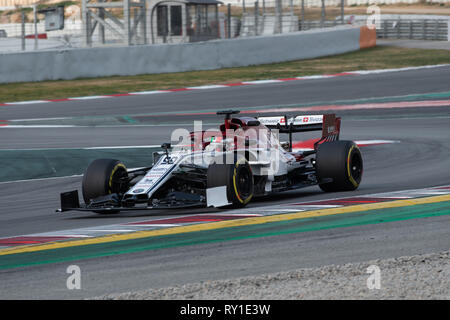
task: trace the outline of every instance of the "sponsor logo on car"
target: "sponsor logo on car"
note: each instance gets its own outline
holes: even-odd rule
[[[178,158],[179,157],[173,156],[167,156],[163,159],[162,164],[171,164],[175,163]]]

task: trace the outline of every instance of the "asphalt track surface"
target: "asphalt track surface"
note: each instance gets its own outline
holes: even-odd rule
[[[103,294],[176,285],[192,282],[260,274],[294,269],[448,250],[450,245],[449,232],[450,220],[447,216],[275,236],[171,248],[76,261],[82,271],[83,290],[66,290],[67,263],[58,263],[0,271],[0,298],[53,299],[90,297]],[[276,84],[185,92],[95,100],[0,107],[0,119],[4,120],[36,118],[147,114],[154,112],[239,108],[319,102],[332,103],[338,100],[395,96],[450,91],[450,67],[332,79],[298,81]],[[337,111],[343,118],[341,140],[385,139],[400,141],[399,143],[366,147],[362,149],[365,164],[363,182],[358,190],[350,195],[358,195],[435,186],[450,184],[450,109],[446,107],[397,109]],[[36,181],[0,183],[0,237],[136,221],[159,216],[176,215],[197,212],[190,210],[121,213],[113,216],[80,213],[56,214],[59,192],[80,187],[80,176]],[[165,124],[157,127],[145,126],[33,129],[1,129],[0,149],[46,148],[141,145],[159,144],[166,141],[179,120],[167,115],[148,125]],[[348,192],[324,194],[318,187],[310,187],[249,204],[255,207],[298,201],[307,201],[349,196]],[[184,117],[181,121],[204,120],[209,123],[218,122],[216,117],[198,115],[194,117]]]

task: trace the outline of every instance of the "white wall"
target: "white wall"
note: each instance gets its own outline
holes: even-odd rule
[[[360,27],[342,26],[340,27],[266,36],[240,38],[193,43],[112,47],[89,48],[0,54],[0,83],[66,79],[74,79],[84,77],[95,77],[119,75],[130,75],[204,70],[272,63],[332,55],[359,50]]]

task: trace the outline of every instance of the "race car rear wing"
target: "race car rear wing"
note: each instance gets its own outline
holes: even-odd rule
[[[327,141],[335,141],[339,139],[341,119],[340,117],[336,117],[335,114],[326,114],[324,115],[303,115],[292,117],[284,116],[262,117],[258,117],[259,122],[270,129],[277,129],[281,133],[285,133],[289,134],[289,148],[292,152],[292,133],[312,131],[322,131],[322,136],[315,144],[315,150],[317,150],[317,145]]]

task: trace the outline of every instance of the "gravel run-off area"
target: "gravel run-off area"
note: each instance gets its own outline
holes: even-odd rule
[[[101,296],[93,299],[129,299],[136,300],[145,299],[158,300],[162,299],[227,300],[243,299],[248,300],[258,300],[271,299],[275,300],[364,299],[429,299],[450,300],[450,250],[446,252],[409,256],[387,259],[380,259],[358,263],[350,263],[342,265],[332,265],[315,268],[306,268],[283,272],[224,280],[205,281],[177,286]]]

